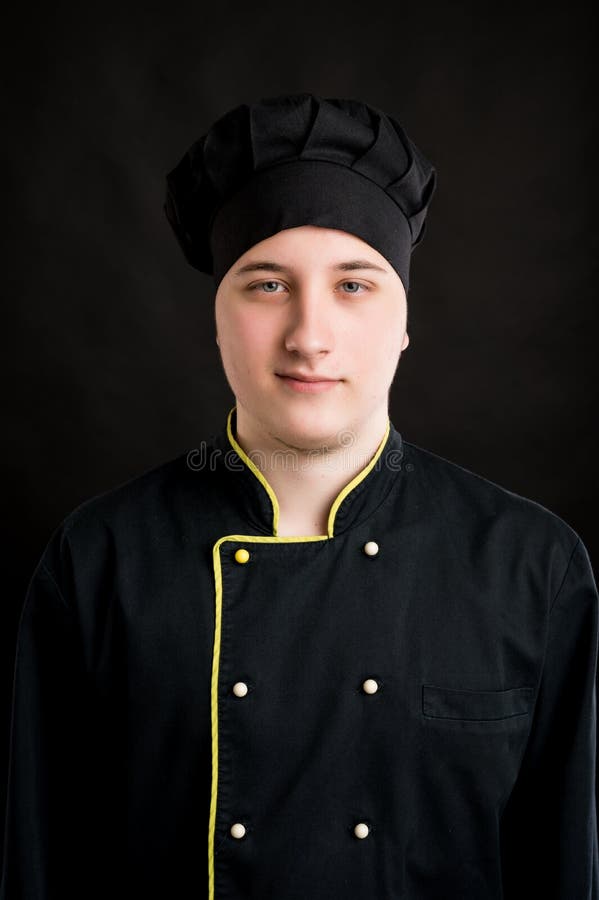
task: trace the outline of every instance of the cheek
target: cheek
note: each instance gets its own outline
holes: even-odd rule
[[[395,367],[400,353],[405,331],[405,318],[396,315],[382,314],[365,322],[356,337],[355,344],[356,358],[361,359],[365,366],[375,379],[381,376],[382,372]]]
[[[219,333],[221,353],[225,367],[228,371],[246,373],[263,362],[270,353],[271,343],[271,337],[265,323],[255,315],[251,315],[247,314],[230,315],[224,314],[217,318],[217,325]]]

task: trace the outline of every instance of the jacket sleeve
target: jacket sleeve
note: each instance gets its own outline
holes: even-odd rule
[[[90,835],[87,827],[91,798],[88,790],[92,768],[87,726],[88,714],[86,683],[75,618],[64,599],[57,575],[48,569],[42,557],[30,581],[19,622],[13,686],[3,875],[0,890],[0,900],[68,900],[90,896],[85,884],[86,854]]]
[[[538,897],[554,900],[599,900],[599,870],[595,784],[596,758],[596,688],[598,637],[598,595],[587,550],[579,539],[575,545],[560,587],[549,611],[545,658],[530,732],[516,785],[504,809],[501,824],[501,848],[504,900]]]

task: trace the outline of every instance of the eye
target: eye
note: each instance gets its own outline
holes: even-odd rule
[[[279,292],[275,289],[279,286],[285,289],[285,285],[277,280],[268,280],[249,285],[247,290],[254,291],[260,290],[266,293],[274,294]],[[344,292],[350,294],[357,294],[371,290],[368,286],[356,281],[347,281],[340,284],[345,289]]]
[[[259,289],[263,289],[265,293],[277,293],[277,290],[270,290],[269,288],[265,288],[265,286],[278,286],[284,287],[281,282],[274,280],[269,280],[267,281],[259,282],[249,286],[248,290],[255,291]]]
[[[354,281],[347,281],[342,283],[343,286],[347,287],[348,285],[359,288],[363,288],[364,292],[370,290],[369,287],[361,283]],[[357,290],[346,290],[346,293],[354,294],[359,293]]]

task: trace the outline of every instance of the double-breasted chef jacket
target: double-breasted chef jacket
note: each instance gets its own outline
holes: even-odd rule
[[[572,527],[543,507],[404,440],[391,423],[374,458],[335,498],[323,536],[279,537],[277,499],[260,470],[236,442],[235,409],[211,441],[80,505],[55,530],[30,581],[19,627],[15,673],[2,900],[61,900],[115,897],[190,900],[548,900],[599,898],[595,781],[598,596],[587,551]]]

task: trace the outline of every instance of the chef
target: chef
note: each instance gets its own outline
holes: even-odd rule
[[[552,512],[404,439],[388,418],[388,392],[406,347],[410,256],[422,237],[437,173],[394,118],[365,103],[301,93],[239,105],[215,122],[168,176],[166,213],[189,263],[214,278],[216,339],[235,401],[216,436],[78,507],[56,528],[30,581],[19,626],[12,715],[4,870],[0,900],[64,900],[107,897],[231,900],[597,900],[599,892],[595,783],[598,596],[586,548],[572,528]]]

